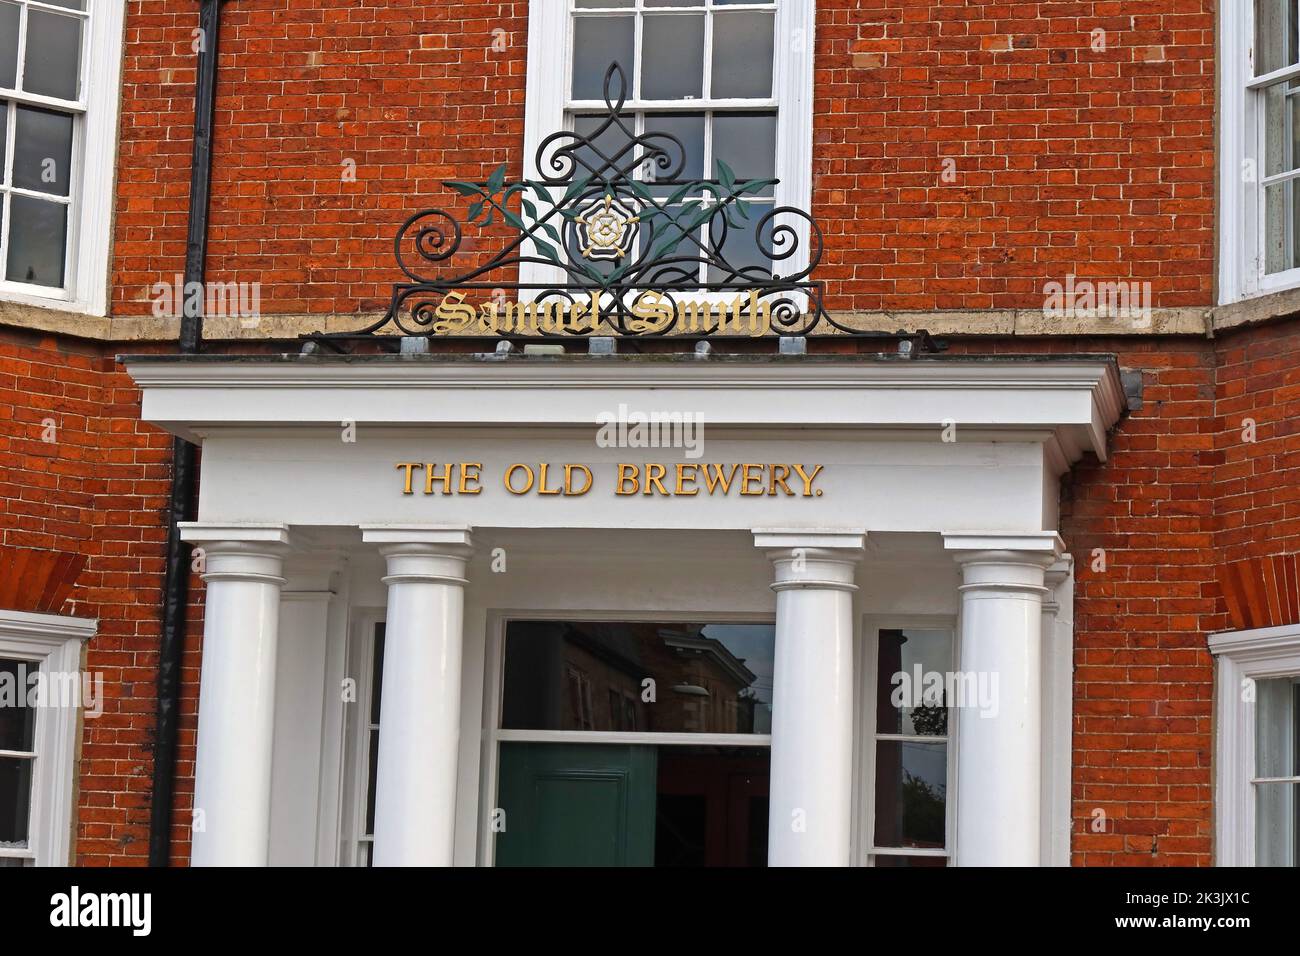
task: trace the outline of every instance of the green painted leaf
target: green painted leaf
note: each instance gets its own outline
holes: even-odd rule
[[[558,253],[555,248],[548,243],[534,236],[530,237],[538,252],[554,263],[561,264],[561,260]]]
[[[463,196],[473,196],[480,195],[482,191],[480,187],[472,183],[455,181],[448,181],[443,184],[454,190]]]
[[[717,169],[719,174],[717,178],[721,180],[722,184],[730,191],[735,188],[736,178],[735,174],[729,165],[719,158],[716,162]]]
[[[518,215],[508,209],[502,208],[502,214],[506,221],[512,226],[522,232],[526,231],[528,227]]]
[[[468,222],[472,223],[476,221],[483,212],[485,205],[484,201],[478,201],[471,205],[468,214]]]
[[[488,180],[487,188],[489,192],[494,193],[498,192],[504,187],[507,168],[506,164],[503,163],[493,171]]]
[[[521,205],[525,213],[532,221],[536,222],[539,218],[537,209],[534,203],[527,199],[521,197]]]

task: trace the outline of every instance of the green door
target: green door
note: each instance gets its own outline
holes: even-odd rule
[[[656,792],[656,749],[651,746],[582,745],[529,743],[502,743],[500,748],[498,807],[504,811],[504,831],[496,833],[496,866],[573,866],[582,867],[649,866],[654,865]]]

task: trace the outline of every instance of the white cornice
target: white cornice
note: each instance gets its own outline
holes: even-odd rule
[[[1104,358],[1024,360],[987,359],[898,362],[823,360],[576,359],[511,361],[380,358],[347,359],[255,358],[193,361],[125,358],[128,371],[144,391],[143,418],[189,438],[201,438],[217,429],[357,425],[506,427],[511,426],[594,426],[600,413],[615,413],[621,404],[635,411],[693,411],[712,427],[935,429],[954,421],[959,435],[991,431],[1022,442],[1026,431],[1038,431],[1042,442],[1056,438],[1060,456],[1071,462],[1088,449],[1104,459],[1107,431],[1123,413],[1124,395],[1115,363]]]

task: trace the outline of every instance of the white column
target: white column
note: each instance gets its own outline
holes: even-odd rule
[[[856,571],[866,537],[863,531],[759,530],[754,530],[756,546],[766,550],[774,565],[777,602],[774,674],[768,861],[771,866],[848,866],[850,858],[853,753],[853,599]]]
[[[986,688],[992,700],[956,701],[958,722],[956,863],[960,866],[1040,866],[1041,837],[1042,633],[1045,571],[1063,550],[1059,537],[1051,532],[1002,535],[958,533],[944,535],[945,545],[962,567],[960,669],[964,687]]]
[[[288,543],[287,527],[280,525],[229,526],[183,523],[181,537],[202,549],[202,563],[206,592],[201,670],[191,866],[267,866],[269,847],[276,660],[283,559]]]
[[[451,866],[453,858],[459,732],[465,574],[471,542],[468,528],[399,528],[363,527],[363,540],[377,544],[386,561],[388,593],[379,740],[373,860],[375,866]]]

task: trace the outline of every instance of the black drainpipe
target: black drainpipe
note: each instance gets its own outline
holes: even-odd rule
[[[186,634],[191,548],[180,539],[178,523],[192,517],[196,470],[196,446],[180,438],[173,439],[173,471],[167,515],[168,525],[161,638],[158,661],[156,723],[150,826],[149,866],[166,867],[170,861],[181,669]],[[195,98],[195,112],[184,288],[204,288],[211,176],[212,138],[221,0],[201,0]],[[195,354],[202,348],[203,295],[181,294],[184,303],[179,340],[180,354]]]

